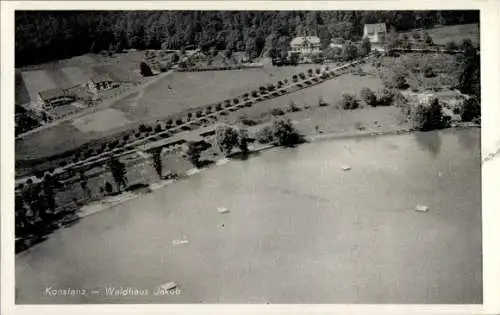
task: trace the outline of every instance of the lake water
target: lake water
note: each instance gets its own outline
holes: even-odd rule
[[[273,149],[244,161],[235,161],[203,172],[135,200],[86,218],[72,227],[58,231],[48,240],[16,256],[16,303],[375,303],[422,303],[465,304],[482,303],[481,181],[480,152],[480,129],[474,129],[348,139],[310,143],[291,149]],[[47,294],[46,288],[97,290],[94,294],[67,296]],[[174,295],[154,296],[154,287],[168,282],[175,282],[180,290]],[[107,296],[105,290],[119,287],[141,290],[142,295]],[[427,213],[414,211],[417,204],[429,206]],[[219,214],[218,207],[228,207],[229,213]],[[351,170],[342,172],[341,165],[349,165]]]

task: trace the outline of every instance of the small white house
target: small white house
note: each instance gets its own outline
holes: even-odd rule
[[[368,38],[371,44],[379,44],[384,43],[387,37],[387,31],[386,24],[384,23],[379,23],[375,24],[364,24],[363,38]]]
[[[319,37],[315,36],[302,36],[298,37],[295,37],[290,43],[291,51],[288,53],[295,53],[306,54],[319,53],[320,51],[320,41]]]
[[[101,91],[109,89],[115,87],[116,85],[109,76],[101,74],[99,74],[89,79],[87,85],[87,89],[92,92],[96,94]]]

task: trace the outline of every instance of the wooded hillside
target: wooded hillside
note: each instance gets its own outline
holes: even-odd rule
[[[368,23],[384,22],[399,32],[414,28],[427,28],[437,25],[479,23],[479,11],[279,11],[95,11],[17,11],[15,19],[15,37],[16,66],[39,63],[73,56],[90,52],[99,52],[103,50],[118,50],[126,48],[149,49],[178,49],[182,47],[199,47],[205,50],[212,48],[220,50],[227,49],[245,51],[253,58],[261,54],[264,47],[286,50],[293,36],[306,34],[319,36],[323,45],[327,45],[332,37],[340,37],[355,40],[361,36],[363,24]]]

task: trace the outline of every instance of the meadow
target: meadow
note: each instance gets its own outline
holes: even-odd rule
[[[67,121],[44,130],[30,134],[16,142],[16,160],[22,165],[32,165],[28,161],[49,157],[78,147],[86,143],[107,137],[130,128],[136,127],[143,122],[161,119],[189,108],[221,101],[235,97],[258,88],[258,86],[270,83],[275,83],[286,78],[290,81],[294,73],[305,72],[310,68],[318,67],[313,65],[303,65],[296,67],[277,67],[243,70],[202,72],[174,73],[123,100],[117,102],[110,108],[122,112],[131,123],[114,128],[108,128],[104,126],[93,131],[89,130],[83,131],[74,126],[74,121]],[[98,115],[100,111],[91,115]]]
[[[479,24],[463,24],[461,25],[457,25],[443,26],[431,28],[425,30],[432,38],[434,43],[438,45],[445,45],[449,42],[453,41],[458,44],[461,44],[464,39],[470,39],[472,43],[475,47],[479,47],[480,41],[480,29]],[[400,34],[407,34],[411,39],[412,32],[404,32]]]

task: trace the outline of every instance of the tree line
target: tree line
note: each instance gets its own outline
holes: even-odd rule
[[[436,25],[479,23],[479,11],[461,11],[16,11],[15,20],[15,39],[16,66],[40,63],[92,52],[111,51],[120,51],[125,48],[148,49],[179,49],[188,47],[199,48],[207,51],[211,49],[241,51],[245,51],[251,59],[272,48],[282,52],[288,50],[290,40],[297,35],[317,35],[325,49],[332,38],[342,38],[350,40],[359,40],[362,34],[364,24],[382,22],[398,31],[404,31],[415,28],[429,28]]]

